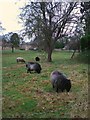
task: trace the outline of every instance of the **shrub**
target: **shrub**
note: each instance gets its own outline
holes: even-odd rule
[[[80,39],[81,49],[82,52],[86,50],[90,50],[90,35],[86,35],[84,36]]]
[[[58,49],[59,49],[62,48],[60,49],[64,48],[64,43],[62,42],[57,41],[55,44],[55,48]]]

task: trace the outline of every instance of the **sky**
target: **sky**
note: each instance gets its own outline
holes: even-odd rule
[[[21,12],[19,8],[23,7],[28,0],[0,0],[0,22],[3,24],[1,24],[3,28],[7,29],[2,33],[4,34],[10,32],[16,32],[22,29],[23,29],[22,26],[23,25],[17,22],[20,20],[18,16],[20,13]],[[0,34],[2,34],[1,32]]]
[[[0,0],[0,22],[2,23],[2,27],[6,29],[5,32],[7,33],[8,32],[12,32],[17,31],[22,29],[22,25],[18,23],[19,19],[18,16],[20,13],[20,9],[19,8],[25,5],[25,0]]]

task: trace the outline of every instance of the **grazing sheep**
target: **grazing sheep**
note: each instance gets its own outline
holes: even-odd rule
[[[40,58],[38,57],[35,58],[36,61],[40,61]]]
[[[21,57],[17,57],[16,59],[17,63],[20,62],[26,63],[25,62],[25,60]]]
[[[26,62],[27,73],[30,72],[31,74],[31,71],[36,71],[34,72],[40,73],[42,69],[40,64],[35,62],[28,62],[27,64]]]
[[[59,90],[62,92],[65,90],[68,92],[70,91],[71,87],[71,81],[69,79],[68,80],[64,74],[58,71],[54,71],[52,72],[50,78],[51,76],[51,82],[54,89],[55,87],[57,93]]]

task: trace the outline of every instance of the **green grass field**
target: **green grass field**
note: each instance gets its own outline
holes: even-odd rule
[[[75,118],[75,117],[86,118],[89,116],[87,115],[88,109],[88,65],[84,63],[81,63],[76,59],[77,53],[74,59],[70,59],[72,53],[70,52],[63,52],[65,51],[58,52],[54,51],[52,55],[53,61],[52,63],[49,63],[44,59],[45,57],[42,52],[34,51],[20,51],[18,50],[13,53],[10,51],[3,51],[2,58],[2,109],[2,117],[5,118]],[[50,82],[50,73],[54,70],[58,70],[62,72],[67,75],[68,78],[71,79],[72,87],[70,92],[68,93],[65,92],[61,93],[57,93],[54,91]],[[42,68],[41,74],[33,73],[31,74],[26,72],[25,64],[20,63],[16,64],[16,59],[18,56],[22,57],[26,59],[26,61],[34,61],[35,56],[37,56],[37,55],[41,57],[41,61],[39,63],[41,64]]]

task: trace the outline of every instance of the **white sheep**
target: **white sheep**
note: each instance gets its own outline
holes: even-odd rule
[[[25,60],[21,57],[17,57],[16,59],[17,63],[20,62],[26,63],[25,62]]]

